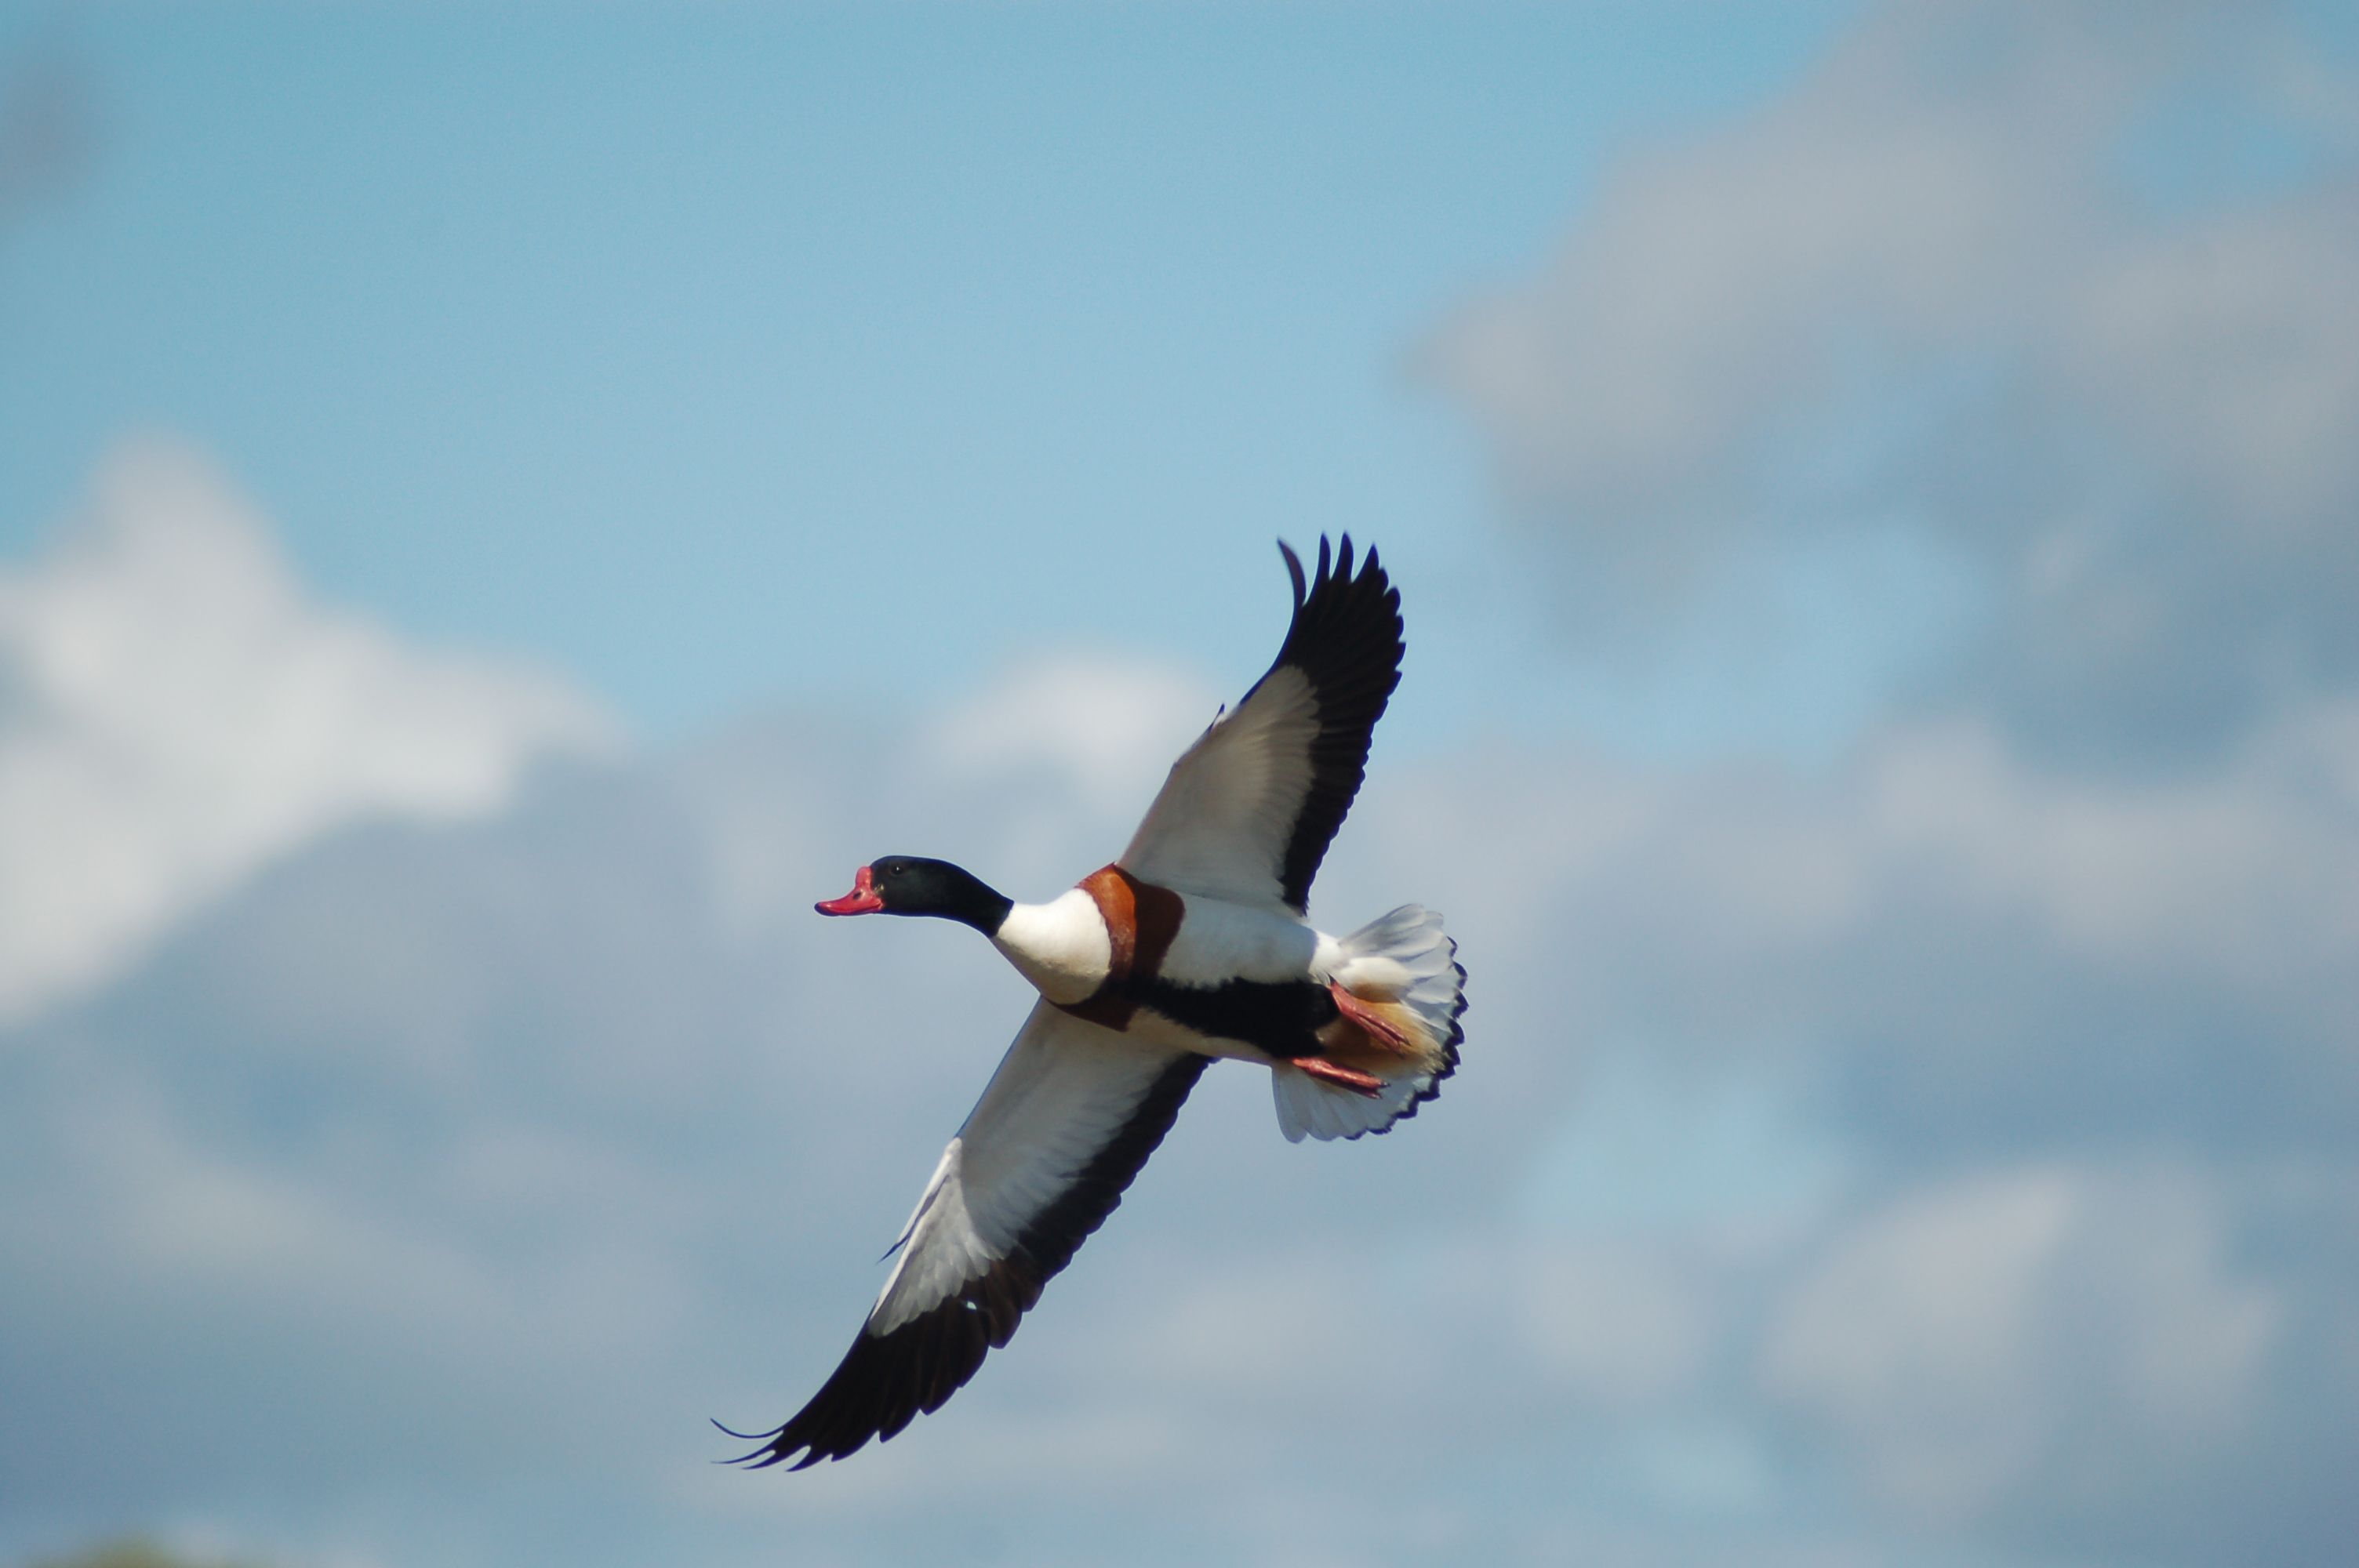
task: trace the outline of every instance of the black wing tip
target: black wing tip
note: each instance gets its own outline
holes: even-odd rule
[[[1357,551],[1357,571],[1354,570],[1355,545],[1347,529],[1332,539],[1323,533],[1319,535],[1318,563],[1315,570],[1307,572],[1295,548],[1283,539],[1276,541],[1292,579],[1296,601],[1299,604],[1328,582],[1340,582],[1355,586],[1372,577],[1390,586],[1380,563],[1377,546],[1369,545]]]
[[[826,1461],[841,1461],[865,1446],[872,1434],[879,1441],[889,1441],[901,1428],[859,1435],[849,1441],[830,1442],[826,1437],[797,1431],[801,1416],[797,1421],[769,1433],[753,1434],[737,1433],[714,1422],[714,1425],[733,1438],[760,1444],[751,1451],[714,1461],[751,1471],[765,1470],[785,1464],[790,1472],[799,1472]]]
[[[921,1414],[934,1413],[977,1373],[991,1350],[1005,1348],[1045,1287],[1117,1206],[1135,1176],[1167,1134],[1193,1086],[1213,1059],[1189,1053],[1166,1065],[1142,1095],[1123,1125],[1074,1176],[1070,1185],[1034,1216],[1007,1254],[919,1316],[882,1335],[864,1327],[829,1380],[794,1417],[767,1433],[741,1433],[714,1422],[728,1436],[762,1446],[723,1462],[756,1470],[775,1466],[801,1453],[792,1470],[847,1457],[871,1441],[888,1442]]]
[[[1361,553],[1347,531],[1338,545],[1321,535],[1318,568],[1305,588],[1298,577],[1298,602],[1272,669],[1293,665],[1311,681],[1318,708],[1319,730],[1312,742],[1312,779],[1279,869],[1281,902],[1299,912],[1306,907],[1309,890],[1329,845],[1361,785],[1372,731],[1398,685],[1407,646],[1398,591],[1386,576],[1373,545]],[[1287,549],[1290,568],[1299,571],[1299,557]]]
[[[712,1425],[726,1436],[740,1442],[752,1443],[760,1445],[746,1453],[723,1458],[713,1463],[752,1469],[766,1468],[777,1464],[800,1444],[781,1444],[787,1428],[782,1427],[761,1433],[745,1433],[731,1428],[712,1418],[708,1418]]]
[[[1386,693],[1397,683],[1398,664],[1406,650],[1399,591],[1382,566],[1376,546],[1370,545],[1359,552],[1355,568],[1353,540],[1347,530],[1333,543],[1321,534],[1316,569],[1306,575],[1300,557],[1283,539],[1278,543],[1291,577],[1295,604],[1286,640],[1277,662],[1282,664],[1297,653],[1312,622],[1325,622],[1332,632],[1355,624],[1359,637],[1374,637],[1390,654],[1392,680],[1386,683]]]
[[[1305,572],[1301,560],[1292,546],[1281,538],[1277,543],[1289,573],[1295,607],[1298,612],[1307,598],[1308,589]]]
[[[789,1467],[794,1470],[802,1470],[824,1459],[843,1457],[861,1444],[856,1444],[840,1453],[830,1453],[809,1438],[793,1434],[793,1430],[802,1418],[799,1416],[796,1421],[764,1433],[742,1433],[712,1419],[710,1423],[724,1434],[738,1441],[757,1444],[757,1447],[746,1453],[720,1459],[713,1462],[756,1471],[776,1466],[801,1450],[810,1450],[801,1460]]]

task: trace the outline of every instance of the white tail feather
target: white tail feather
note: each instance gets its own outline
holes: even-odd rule
[[[1281,1130],[1288,1140],[1351,1138],[1386,1130],[1435,1096],[1457,1065],[1465,975],[1455,960],[1455,943],[1444,934],[1440,915],[1411,903],[1397,908],[1341,940],[1343,957],[1330,978],[1355,999],[1386,1007],[1413,1047],[1408,1054],[1375,1054],[1354,1057],[1348,1065],[1379,1080],[1377,1092],[1366,1096],[1283,1065],[1272,1067],[1274,1098]]]

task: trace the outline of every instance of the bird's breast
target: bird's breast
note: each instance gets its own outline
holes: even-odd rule
[[[1078,887],[1043,904],[1014,904],[992,941],[1050,1003],[1069,1008],[1099,991],[1115,968],[1114,931],[1085,887]]]
[[[1106,937],[1106,961],[1098,984],[1086,995],[1073,1000],[1049,999],[1074,1014],[1115,1031],[1128,1030],[1136,1013],[1138,993],[1156,981],[1187,919],[1187,901],[1172,891],[1143,881],[1117,866],[1109,865],[1085,878],[1067,897],[1081,896],[1089,902]]]

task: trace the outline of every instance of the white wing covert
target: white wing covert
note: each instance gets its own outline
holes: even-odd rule
[[[1332,564],[1322,536],[1317,572],[1308,585],[1299,557],[1281,542],[1296,598],[1293,619],[1275,663],[1235,708],[1220,717],[1177,762],[1118,864],[1147,882],[1250,906],[1306,912],[1310,885],[1362,782],[1372,731],[1397,682],[1405,646],[1397,598],[1371,547],[1354,576],[1352,540],[1345,535]]]

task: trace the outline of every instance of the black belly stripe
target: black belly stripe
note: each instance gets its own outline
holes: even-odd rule
[[[1259,981],[1234,979],[1213,986],[1190,986],[1164,980],[1159,972],[1185,918],[1185,903],[1175,892],[1142,881],[1119,866],[1108,865],[1078,884],[1095,901],[1109,931],[1109,975],[1097,989],[1078,1003],[1060,1004],[1066,1012],[1118,1032],[1127,1030],[1141,1007],[1208,1038],[1241,1043],[1284,1060],[1321,1054],[1316,1033],[1339,1015],[1327,989],[1311,981]]]
[[[1155,980],[1125,988],[1134,1005],[1142,1007],[1205,1036],[1249,1044],[1277,1058],[1290,1059],[1324,1053],[1316,1033],[1340,1016],[1329,989],[1314,981],[1258,981],[1233,979],[1217,986],[1198,987]]]

